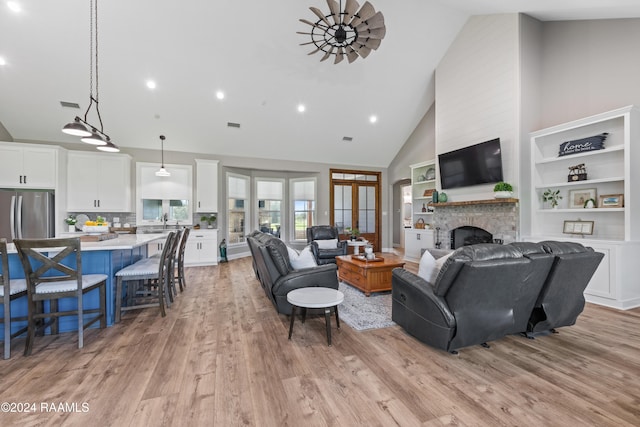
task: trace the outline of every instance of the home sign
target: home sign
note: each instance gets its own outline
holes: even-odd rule
[[[577,140],[563,142],[559,148],[559,156],[571,155],[574,154],[591,151],[604,149],[604,143],[609,133],[603,133],[601,134]]]

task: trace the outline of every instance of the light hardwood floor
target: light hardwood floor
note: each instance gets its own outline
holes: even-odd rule
[[[122,323],[104,330],[87,330],[84,349],[78,351],[75,333],[36,339],[32,357],[22,357],[23,341],[16,341],[12,359],[0,361],[0,402],[36,404],[35,413],[0,413],[0,425],[141,426],[420,426],[640,426],[640,309],[622,312],[589,304],[575,326],[560,329],[559,334],[530,340],[515,336],[492,342],[489,350],[478,346],[464,349],[456,356],[425,346],[397,327],[358,332],[343,324],[340,331],[333,330],[333,347],[327,347],[323,317],[312,317],[303,325],[297,321],[292,341],[287,340],[288,317],[277,314],[253,275],[250,257],[217,266],[186,269],[188,287],[163,319],[153,310],[125,313]],[[44,412],[41,403],[51,404],[77,404],[77,412]],[[406,264],[415,271],[416,264]]]

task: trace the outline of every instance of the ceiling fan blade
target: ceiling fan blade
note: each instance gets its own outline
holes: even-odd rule
[[[314,7],[310,7],[310,10],[321,20],[328,26],[331,26],[330,22],[328,20],[322,12],[318,8]]]
[[[361,44],[355,45],[356,44],[352,45],[353,49],[362,57],[365,58],[371,53],[371,49]]]
[[[357,26],[362,22],[367,20],[374,15],[376,12],[373,6],[367,0],[362,7],[356,14],[356,16],[350,24],[353,26]]]
[[[299,21],[300,21],[315,28],[318,28],[324,30],[327,28],[326,26],[315,23],[312,22],[305,19],[299,19]]]
[[[340,25],[340,14],[339,5],[337,1],[333,0],[327,0],[327,3],[331,12],[332,17],[336,25]]]
[[[330,46],[332,47],[328,50],[330,51],[325,52],[324,56],[320,59],[321,62],[329,58],[332,53],[334,49],[334,46]]]
[[[378,12],[370,18],[361,22],[361,23],[356,26],[357,31],[369,29],[374,29],[384,27],[384,17],[381,12]]]
[[[350,46],[347,46],[346,51],[347,51],[346,55],[347,55],[348,62],[351,63],[356,60],[359,56],[357,52]]]
[[[368,39],[361,43],[364,45],[364,46],[370,49],[376,50],[380,45],[381,44],[381,40],[379,39]]]
[[[343,60],[343,53],[341,48],[338,48],[338,50],[336,54],[336,58],[335,59],[334,64],[337,64]]]
[[[347,25],[352,19],[359,7],[359,5],[356,0],[346,0],[345,11],[345,13],[343,21]]]
[[[386,27],[381,27],[383,28],[371,29],[370,29],[362,31],[358,30],[358,36],[364,39],[372,38],[375,39],[382,39],[385,37],[386,33]]]

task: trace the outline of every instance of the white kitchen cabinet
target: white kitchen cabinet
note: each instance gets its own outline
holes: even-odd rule
[[[197,266],[214,265],[218,264],[217,229],[191,229],[185,250],[185,266]]]
[[[130,177],[131,157],[123,154],[107,154],[69,151],[68,159],[67,187],[68,191],[67,202],[67,210],[71,212],[131,212],[131,181]]]
[[[434,233],[432,229],[407,229],[405,231],[405,259],[410,261],[419,262],[422,254],[422,249],[434,248]]]
[[[150,257],[162,253],[164,247],[165,241],[160,241],[162,242],[152,242],[147,244],[147,256]]]
[[[217,198],[218,188],[218,161],[214,160],[196,159],[196,212],[201,213],[218,213],[218,202]]]
[[[531,136],[531,228],[523,238],[528,241],[557,240],[575,241],[606,254],[585,291],[585,297],[587,301],[621,309],[627,309],[640,306],[640,283],[638,279],[639,268],[636,261],[640,258],[640,223],[637,219],[640,208],[640,150],[635,143],[640,135],[640,119],[637,108],[630,106],[533,132]],[[608,133],[603,149],[582,152],[559,156],[560,144],[602,134]],[[564,221],[592,221],[592,234],[583,236],[564,233]],[[547,189],[558,190],[563,198],[556,209],[546,206],[542,200],[542,193]],[[595,193],[597,208],[584,208],[570,198],[588,192]],[[568,177],[568,167],[584,163],[588,179],[572,181]],[[612,207],[602,206],[602,195],[616,195],[623,201],[622,206]]]
[[[58,159],[58,148],[31,144],[8,143],[0,142],[0,187],[22,188],[55,189],[57,183]]]

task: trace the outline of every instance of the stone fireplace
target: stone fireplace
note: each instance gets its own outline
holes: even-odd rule
[[[456,243],[458,236],[454,236],[453,230],[460,229],[465,231],[456,231],[456,235],[460,233],[462,243],[467,238],[467,244],[479,243],[483,241],[496,241],[506,243],[514,242],[518,239],[519,227],[519,206],[518,199],[498,199],[458,202],[437,203],[433,205],[435,209],[433,220],[436,248],[447,249],[456,248],[463,245]]]

